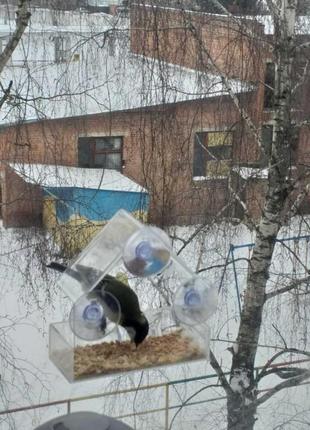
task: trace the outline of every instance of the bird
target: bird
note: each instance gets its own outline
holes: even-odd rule
[[[141,310],[138,298],[135,292],[127,285],[123,282],[112,276],[107,274],[98,283],[92,291],[99,294],[101,299],[102,299],[106,314],[111,321],[117,323],[126,330],[130,338],[131,342],[134,342],[137,348],[142,343],[147,336],[149,331],[149,324],[147,318]],[[80,282],[83,278],[83,271],[86,276],[93,270],[81,265],[76,266],[79,271],[67,267],[67,266],[57,262],[51,262],[45,266],[59,272],[67,271],[67,274]],[[116,303],[111,296],[115,297],[117,301]]]

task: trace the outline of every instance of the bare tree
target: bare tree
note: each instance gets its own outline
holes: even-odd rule
[[[305,276],[294,279],[290,276],[290,281],[271,290],[267,289],[276,243],[280,229],[290,221],[298,211],[309,191],[307,167],[294,176],[291,167],[291,155],[294,138],[294,129],[309,126],[308,118],[296,118],[292,116],[293,100],[298,84],[293,80],[295,59],[308,48],[307,41],[298,46],[298,40],[295,36],[297,0],[269,0],[267,4],[274,23],[274,34],[272,43],[268,43],[275,68],[275,81],[272,90],[274,102],[272,120],[274,124],[271,149],[266,155],[268,163],[268,178],[262,213],[259,220],[252,219],[248,209],[242,198],[243,189],[239,189],[230,184],[229,202],[222,206],[211,224],[207,227],[210,217],[183,242],[180,251],[185,249],[194,239],[214,226],[216,219],[227,215],[227,209],[237,202],[243,209],[244,221],[249,225],[256,235],[250,258],[243,304],[237,338],[232,349],[232,359],[229,376],[225,375],[220,358],[211,352],[211,365],[218,375],[219,383],[227,398],[227,429],[232,430],[250,430],[254,428],[258,408],[281,390],[299,385],[310,377],[310,371],[305,368],[288,365],[284,368],[272,367],[276,360],[288,354],[303,357],[309,357],[309,352],[290,347],[285,344],[281,351],[270,358],[257,374],[255,366],[263,322],[263,312],[268,302],[283,294],[296,291],[299,287],[309,282],[309,272],[307,267]],[[140,135],[141,153],[144,179],[150,190],[161,199],[165,214],[170,212],[171,198],[172,192],[182,194],[183,189],[178,189],[172,173],[178,161],[180,173],[184,169],[184,165],[191,162],[188,147],[192,131],[187,129],[187,136],[174,132],[181,143],[175,157],[167,157],[167,144],[172,134],[169,123],[176,120],[174,111],[165,104],[167,82],[165,72],[161,70],[162,108],[153,111],[149,123],[142,113],[140,127],[130,129],[136,139]],[[256,123],[239,96],[232,87],[229,74],[223,70],[199,38],[199,33],[191,22],[186,22],[186,37],[192,36],[196,39],[201,63],[197,62],[200,68],[206,67],[218,76],[221,83],[226,89],[226,96],[230,97],[239,121],[246,125],[247,131],[256,142],[258,147],[262,146],[260,131],[260,124]],[[245,25],[227,10],[228,2],[222,3],[216,0],[212,0],[212,11],[226,14],[239,29],[241,37],[246,37],[252,40],[260,37]],[[260,383],[271,374],[278,376],[282,381],[264,394],[259,392]],[[26,2],[20,1],[21,27],[25,26],[27,13]],[[309,74],[307,59],[299,79],[306,80]],[[147,134],[151,135],[151,151],[145,142]],[[162,167],[165,171],[158,186],[156,175],[160,175]],[[105,44],[107,33],[96,36],[98,41],[101,37]],[[9,86],[4,92],[4,103],[10,90]],[[177,118],[180,129],[184,120]],[[176,31],[185,26],[183,21]],[[11,53],[16,42],[11,42]],[[157,37],[161,31],[166,29],[157,29]],[[197,261],[197,271],[202,270]],[[176,158],[181,151],[182,158]],[[9,49],[4,52],[9,57]],[[209,89],[215,84],[210,82]],[[185,118],[190,124],[191,118]],[[233,2],[243,4],[246,2]]]

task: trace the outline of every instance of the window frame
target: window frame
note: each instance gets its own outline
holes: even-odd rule
[[[223,129],[221,130],[203,130],[195,133],[194,138],[193,169],[193,176],[194,180],[209,179],[216,179],[227,178],[232,165],[233,157],[233,153],[234,131],[230,129]],[[230,142],[229,143],[213,144],[209,144],[210,135],[213,135],[214,139],[217,134],[224,134],[226,135],[222,141],[223,142],[228,138]],[[194,164],[199,161],[203,164],[199,167]],[[198,145],[200,145],[201,149],[197,151]],[[223,150],[223,155],[221,155],[221,150]],[[203,169],[203,175],[201,169]]]
[[[92,168],[101,168],[115,170],[122,172],[123,168],[123,145],[124,137],[119,135],[115,136],[103,136],[80,136],[78,139],[78,163],[79,167]],[[120,154],[120,159],[119,168],[112,169],[106,166],[106,162],[107,158],[105,156],[105,162],[101,165],[96,163],[95,159],[97,155],[102,155],[102,154],[106,156],[112,154]],[[96,149],[96,145],[98,140],[110,140],[113,139],[120,139],[120,146],[118,149],[108,148]],[[80,146],[88,146],[89,150],[88,152],[89,162],[87,163],[82,163],[80,157]],[[85,147],[83,148],[85,151]]]

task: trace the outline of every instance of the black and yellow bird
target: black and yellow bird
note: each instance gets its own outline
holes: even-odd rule
[[[138,346],[145,339],[148,334],[149,328],[149,323],[143,312],[141,311],[138,298],[135,292],[128,286],[114,277],[109,275],[105,275],[92,291],[99,293],[101,298],[106,306],[106,312],[109,319],[125,328],[132,342],[133,342]],[[51,262],[47,267],[63,273],[68,268],[65,265],[56,262]],[[76,271],[69,268],[67,273],[79,281],[81,279],[81,275]],[[115,301],[111,300],[111,295],[116,298],[119,304],[119,307],[115,305]]]

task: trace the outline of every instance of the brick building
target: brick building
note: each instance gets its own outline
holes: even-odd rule
[[[10,161],[66,165],[70,166],[114,168],[146,188],[151,196],[150,219],[159,224],[176,223],[187,224],[206,220],[208,216],[242,216],[242,208],[233,196],[234,190],[242,188],[241,197],[254,217],[259,215],[262,202],[262,191],[265,187],[264,156],[270,146],[272,131],[271,119],[273,74],[272,59],[264,41],[269,37],[266,27],[250,19],[240,22],[220,16],[162,8],[132,6],[131,13],[130,55],[136,60],[143,59],[143,67],[131,80],[136,82],[141,74],[144,81],[151,64],[152,77],[142,91],[133,86],[134,94],[144,94],[138,103],[133,103],[133,95],[128,97],[130,104],[128,109],[114,109],[101,113],[43,120],[2,127],[0,133],[0,149],[3,162],[3,217],[5,224],[22,225],[24,218],[21,201],[29,198],[29,191],[15,181],[19,197],[10,201],[9,192],[13,175],[6,163]],[[295,164],[301,157],[305,163],[309,157],[309,129],[301,129],[291,158]],[[248,129],[227,89],[227,83],[236,97],[240,106],[246,110],[262,136],[263,149]],[[306,104],[310,88],[306,81],[295,114],[297,120],[309,113]],[[184,72],[178,83],[168,80],[178,71]],[[180,82],[184,83],[189,75],[189,83],[180,89]],[[200,86],[192,85],[194,75]],[[36,219],[39,215],[37,207],[33,207]],[[208,79],[208,85],[200,85]],[[244,30],[240,35],[241,23]],[[221,82],[221,87],[213,90]],[[158,79],[153,81],[154,73]],[[217,81],[211,80],[217,75]],[[223,85],[223,74],[226,80]]]

